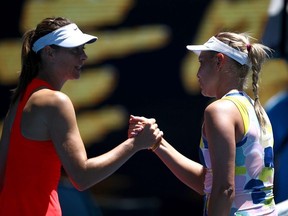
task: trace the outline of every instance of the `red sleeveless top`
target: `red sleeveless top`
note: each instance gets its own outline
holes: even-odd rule
[[[21,129],[20,125],[23,109],[27,101],[33,92],[38,88],[44,86],[50,89],[54,89],[49,84],[39,79],[33,79],[31,83],[28,86],[23,96],[18,105],[16,116],[12,127],[5,173],[4,187],[0,195],[0,216],[61,216],[61,210],[58,198],[57,188],[60,177],[61,164],[51,140],[43,141],[31,140],[24,137],[21,133]]]

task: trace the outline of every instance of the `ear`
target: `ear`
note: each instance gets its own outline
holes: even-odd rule
[[[49,46],[45,46],[43,49],[43,51],[44,51],[46,56],[48,57],[52,57],[54,53],[54,49]]]
[[[216,54],[217,60],[217,65],[221,66],[225,61],[226,59],[224,54],[222,53],[218,53]]]

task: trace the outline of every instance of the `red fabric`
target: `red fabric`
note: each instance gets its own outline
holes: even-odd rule
[[[38,79],[34,79],[28,86],[22,99],[19,104],[11,133],[8,156],[4,183],[4,187],[0,195],[0,216],[60,216],[61,214],[60,204],[58,198],[57,188],[60,177],[60,172],[61,164],[51,140],[43,141],[30,140],[22,136],[20,126],[23,108],[33,91],[42,86],[52,89],[52,87],[47,83]]]

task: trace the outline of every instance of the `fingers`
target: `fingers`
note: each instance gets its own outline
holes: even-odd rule
[[[134,137],[138,135],[144,128],[147,124],[147,126],[151,126],[156,123],[156,119],[152,118],[147,118],[142,116],[138,116],[130,115],[129,124],[128,134],[128,138]],[[153,127],[155,130],[158,126],[159,125],[154,125]]]
[[[148,118],[148,123],[152,124],[156,123],[156,119],[152,118],[150,118],[149,120]]]
[[[137,121],[133,122],[135,121],[130,122],[132,121],[129,121],[128,136],[128,138],[134,137],[140,133],[143,129],[145,125],[144,123]]]
[[[153,118],[148,118],[141,116],[142,117],[138,116],[130,115],[129,123],[132,124],[130,123],[134,123],[134,124],[139,122],[144,123],[148,123],[152,124],[156,122],[157,121]]]
[[[151,145],[148,149],[149,150],[153,151],[153,152],[157,150],[155,149],[158,149],[161,144],[161,140],[164,134],[158,127],[157,130],[156,128],[154,134],[156,138],[155,141],[155,143]]]
[[[161,129],[159,128],[157,123],[149,124],[148,122],[143,129],[144,130],[148,131],[153,134],[154,144],[147,149],[155,149],[159,147],[160,143],[161,140],[164,134],[163,131],[159,130]]]
[[[164,136],[164,132],[162,131],[161,131],[158,127],[156,131],[155,129],[154,135],[155,133],[156,137],[157,140],[163,137]]]
[[[159,141],[161,141],[161,137],[162,138],[164,134],[163,131],[161,131],[159,128],[155,129],[154,134],[154,135],[156,138],[157,143]]]
[[[128,138],[134,137],[140,133],[143,129],[145,125],[143,124],[131,124],[129,125],[128,134]]]
[[[163,132],[159,129],[155,119],[151,118],[153,119],[146,119],[145,122],[136,121],[132,120],[132,124],[130,121],[128,132],[128,137],[131,138],[135,138],[134,142],[135,146],[139,149],[149,149],[153,151],[154,151],[158,148],[161,143]],[[141,117],[137,119],[137,120],[141,119]]]
[[[161,140],[163,136],[163,132],[158,128],[158,124],[156,123],[156,119],[152,118],[147,118],[142,116],[138,116],[130,115],[129,124],[128,134],[128,138],[137,138],[137,145],[143,149],[149,149],[154,151],[159,147]]]
[[[138,116],[130,115],[129,123],[132,124],[130,123],[144,122],[145,122],[146,119],[147,118]]]

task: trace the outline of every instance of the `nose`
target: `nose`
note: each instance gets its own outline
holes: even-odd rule
[[[84,61],[88,59],[88,57],[84,50],[83,49],[83,53],[81,55],[81,60],[85,60]]]
[[[200,78],[200,70],[198,68],[197,75],[196,73],[197,78]]]

